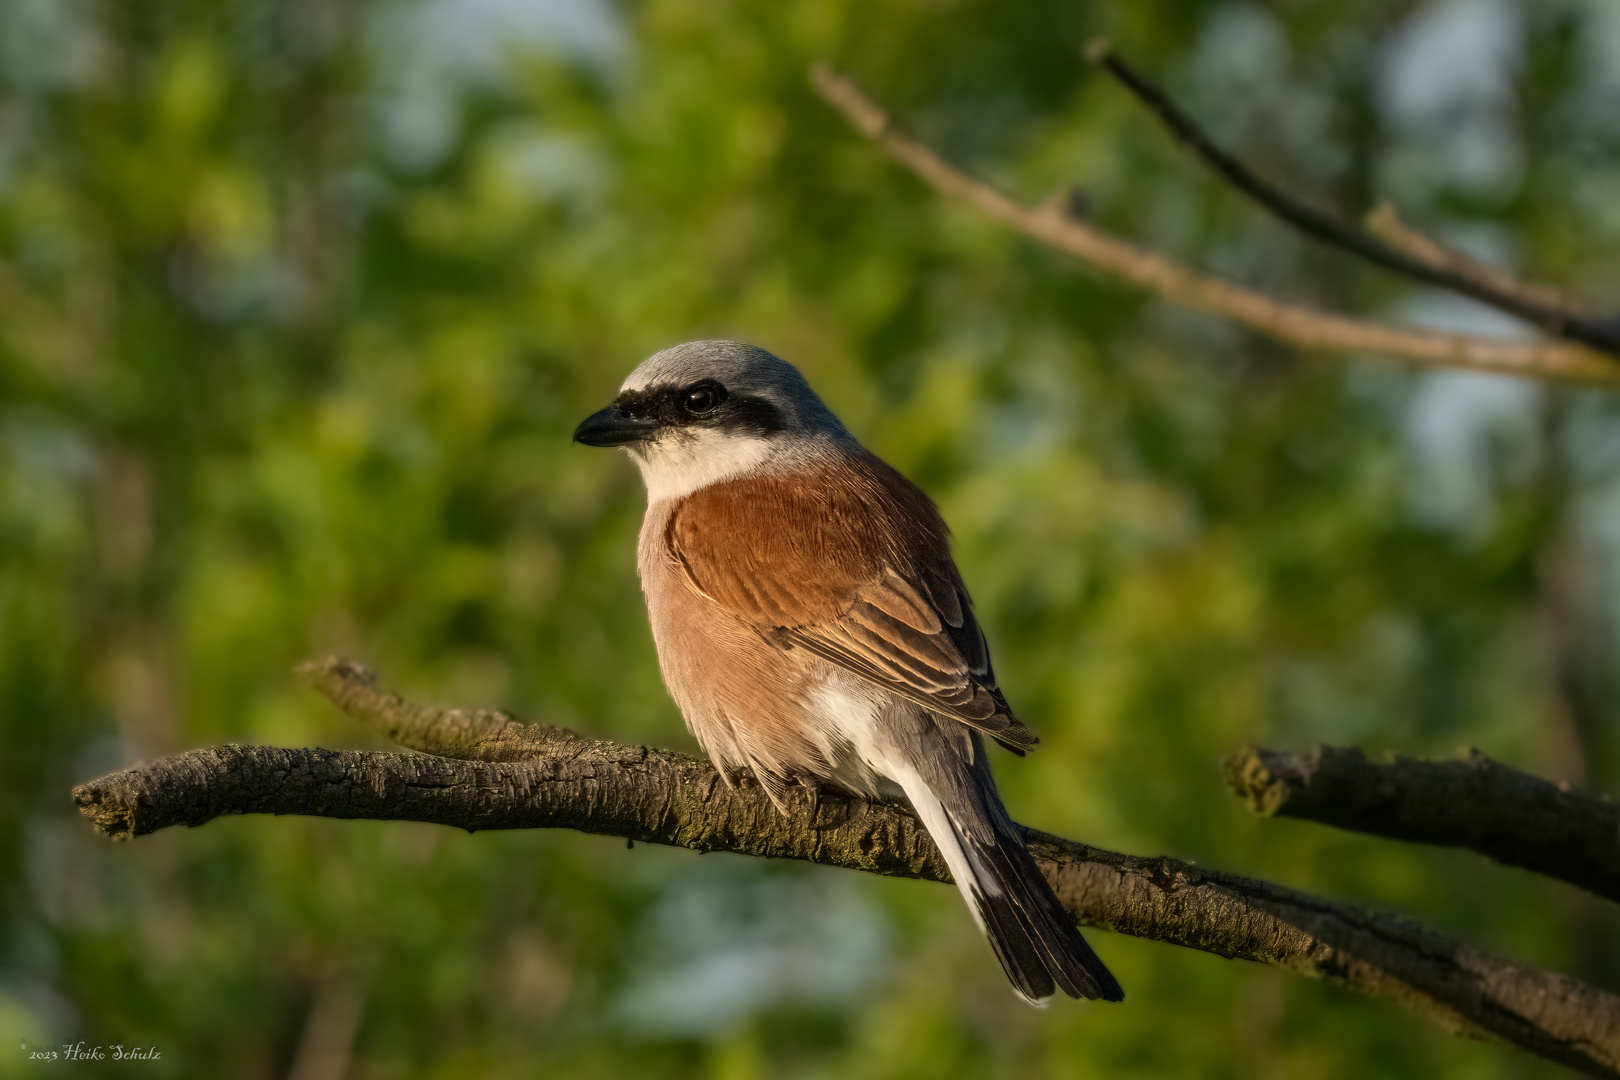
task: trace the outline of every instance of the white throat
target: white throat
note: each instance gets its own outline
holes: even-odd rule
[[[768,440],[703,429],[670,429],[655,442],[628,450],[642,472],[650,504],[682,497],[705,487],[754,471],[776,456],[780,448]]]

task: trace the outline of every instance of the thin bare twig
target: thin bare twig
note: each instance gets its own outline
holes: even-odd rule
[[[1575,309],[1566,299],[1548,304],[1541,292],[1498,272],[1486,271],[1471,260],[1465,261],[1429,242],[1419,255],[1410,243],[1395,247],[1334,214],[1296,198],[1259,177],[1245,163],[1224,151],[1161,89],[1129,65],[1106,40],[1095,40],[1087,47],[1086,57],[1115,77],[1167,127],[1174,137],[1222,178],[1272,214],[1311,237],[1354,254],[1367,261],[1414,280],[1453,291],[1516,316],[1553,335],[1620,357],[1620,320],[1598,317]]]
[[[1398,328],[1298,306],[1193,269],[1156,252],[1141,248],[1070,216],[1052,202],[1032,209],[952,167],[926,146],[894,130],[888,116],[848,80],[819,65],[810,74],[815,89],[859,130],[942,194],[961,201],[1031,237],[1116,276],[1185,305],[1241,323],[1253,330],[1303,348],[1385,354],[1425,364],[1597,383],[1620,383],[1620,366],[1586,347],[1563,343],[1518,342],[1488,337]]]
[[[1475,749],[1464,760],[1436,761],[1394,758],[1386,762],[1369,762],[1359,748],[1320,746],[1303,755],[1250,747],[1226,761],[1227,782],[1257,813],[1299,818],[1398,840],[1469,848],[1503,864],[1521,867],[1571,883],[1596,894],[1620,902],[1620,804],[1571,790],[1503,765]]]
[[[73,798],[101,832],[124,840],[175,824],[200,825],[224,814],[265,813],[433,822],[469,829],[561,827],[655,843],[794,859],[888,875],[948,882],[944,861],[908,807],[828,789],[803,798],[794,815],[779,813],[751,778],[728,787],[708,762],[668,751],[589,740],[555,728],[517,724],[499,712],[425,709],[379,689],[361,666],[335,659],[304,667],[304,677],[351,715],[426,753],[406,754],[227,746],[191,751],[80,785]],[[1398,917],[1169,859],[1123,855],[1026,829],[1030,848],[1064,906],[1082,923],[1231,957],[1267,963],[1412,1007],[1462,1034],[1508,1043],[1595,1076],[1620,1077],[1620,997],[1569,977],[1515,965]]]
[[[1499,269],[1486,265],[1464,252],[1424,235],[1403,221],[1391,203],[1382,202],[1366,214],[1363,220],[1368,232],[1411,257],[1461,277],[1470,278],[1501,293],[1515,295],[1550,310],[1577,318],[1591,318],[1594,313],[1589,307],[1559,290],[1544,284],[1525,282]]]

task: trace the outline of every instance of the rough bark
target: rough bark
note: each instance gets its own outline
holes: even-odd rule
[[[943,882],[950,877],[934,845],[905,804],[861,799],[834,789],[803,795],[797,814],[782,815],[746,775],[730,788],[708,762],[675,752],[587,739],[557,728],[517,723],[498,711],[426,709],[376,687],[364,667],[332,658],[299,671],[342,709],[419,754],[232,746],[195,750],[106,776],[74,789],[74,800],[98,830],[123,841],[173,825],[198,826],[225,814],[262,813],[431,822],[465,829],[564,828],[709,851],[725,850]],[[1397,917],[1169,859],[1123,855],[1026,829],[1031,848],[1064,906],[1083,924],[1274,965],[1404,1004],[1465,1035],[1508,1043],[1592,1075],[1620,1077],[1620,997],[1562,975],[1515,965]]]
[[[1368,761],[1360,749],[1322,746],[1302,755],[1250,747],[1225,764],[1229,784],[1258,814],[1294,817],[1399,840],[1468,848],[1498,861],[1562,880],[1620,902],[1620,804],[1571,790],[1500,764],[1477,750],[1462,760],[1428,761],[1397,757],[1382,763]]]

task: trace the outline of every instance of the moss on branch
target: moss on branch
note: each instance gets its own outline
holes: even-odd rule
[[[867,800],[833,789],[804,794],[795,814],[779,814],[751,778],[729,787],[708,762],[679,753],[587,739],[558,728],[521,724],[498,712],[427,709],[376,687],[365,668],[333,658],[300,669],[309,682],[351,715],[421,754],[231,746],[194,750],[103,777],[74,789],[74,800],[102,833],[125,840],[174,825],[196,826],[229,814],[259,813],[432,822],[466,829],[565,828],[705,851],[724,850],[943,882],[950,876],[928,835],[904,803]],[[1066,908],[1083,924],[1273,965],[1392,1000],[1429,1015],[1458,1033],[1511,1044],[1592,1075],[1620,1077],[1620,998],[1572,978],[1510,963],[1398,917],[1166,858],[1124,855],[1029,830],[1030,847]]]

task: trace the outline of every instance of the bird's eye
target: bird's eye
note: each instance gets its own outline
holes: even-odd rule
[[[686,412],[696,415],[708,413],[718,406],[724,398],[725,392],[722,388],[712,384],[701,384],[690,388],[685,393],[682,404]]]

